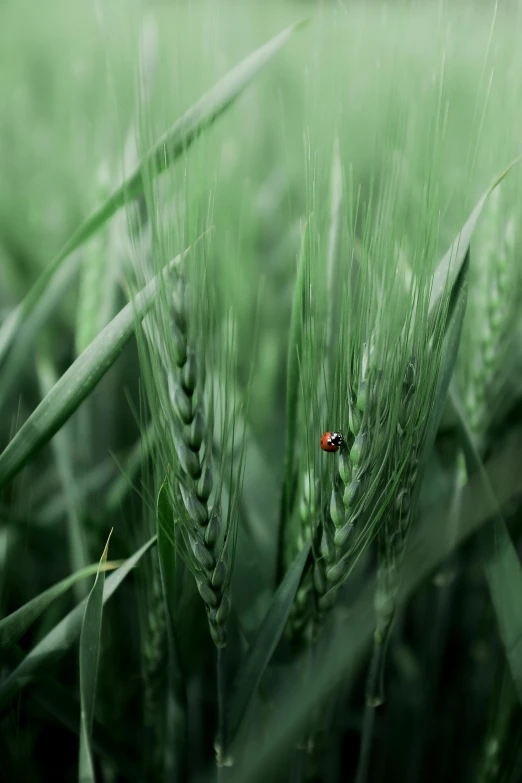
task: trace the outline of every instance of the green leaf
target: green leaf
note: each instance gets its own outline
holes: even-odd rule
[[[151,280],[133,300],[129,302],[67,370],[16,434],[0,456],[0,486],[5,485],[60,428],[75,411],[109,369],[132,335],[137,319],[142,319],[150,307],[168,273],[185,255],[186,251],[169,262],[167,266]]]
[[[475,207],[464,226],[439,264],[433,278],[429,309],[429,317],[434,323],[444,296],[449,295],[449,306],[444,326],[441,361],[434,399],[434,405],[430,419],[424,450],[424,454],[429,453],[433,445],[442,415],[447,402],[450,385],[458,353],[467,300],[467,278],[469,266],[471,237],[488,196],[500,183],[511,169],[521,158],[519,157],[507,167],[485,192]],[[420,491],[421,482],[416,484]]]
[[[93,564],[67,577],[49,588],[0,621],[0,649],[5,646],[16,642],[39,616],[58,598],[67,592],[74,584],[83,579],[97,573],[100,568],[99,564]],[[109,562],[103,565],[103,571],[113,570],[121,565],[121,562]]]
[[[108,548],[112,529],[101,557],[93,588],[87,597],[80,636],[79,655],[81,722],[79,760],[79,783],[93,783],[95,778],[91,747],[91,742],[100,648],[101,630],[103,611],[104,584],[105,578],[103,567],[107,560]]]
[[[257,635],[244,662],[241,666],[233,684],[229,710],[229,746],[234,739],[240,727],[243,718],[254,695],[264,672],[281,638],[297,591],[310,556],[310,544],[308,543],[298,554],[277,590]]]
[[[66,652],[78,636],[80,632],[87,599],[84,599],[31,650],[9,675],[0,686],[0,712],[4,710],[14,696],[27,684],[33,679],[41,667],[58,659]],[[123,564],[120,568],[106,579],[103,595],[104,605],[143,556],[157,540],[155,535],[130,557]]]
[[[207,93],[202,96],[156,143],[136,170],[126,181],[112,198],[119,198],[125,196],[136,197],[142,193],[144,188],[144,179],[143,174],[150,166],[158,175],[171,165],[199,135],[228,109],[263,67],[289,39],[297,29],[303,27],[306,22],[301,22],[286,29],[249,55],[230,71]]]
[[[449,292],[453,289],[465,261],[469,249],[472,236],[486,201],[493,190],[497,187],[514,165],[521,160],[522,156],[519,156],[501,173],[483,194],[474,208],[463,227],[447,252],[438,265],[433,278],[429,309],[430,319],[435,316],[441,302],[447,285]]]
[[[16,350],[11,351],[4,362],[0,359],[2,370],[0,374],[0,406],[3,406],[7,396],[14,386],[21,372],[26,368],[28,355],[33,349],[33,344],[46,321],[59,307],[77,272],[77,256],[71,256],[64,261],[53,278],[52,283],[43,293],[35,308],[27,311],[22,322],[16,328],[16,336],[14,333],[12,338],[16,337]],[[16,315],[18,308],[14,308],[0,327],[0,336],[8,326],[10,319]]]
[[[433,278],[429,309],[429,316],[433,322],[437,315],[444,295],[449,295],[449,305],[444,326],[441,359],[432,412],[430,417],[424,449],[425,456],[431,451],[448,398],[449,389],[458,353],[464,318],[466,310],[471,237],[486,201],[488,197],[510,170],[521,158],[519,157],[508,166],[486,191],[478,202],[464,226],[439,264]],[[423,482],[417,480],[417,494]],[[421,470],[425,470],[425,459]]]
[[[424,450],[425,455],[430,452],[434,442],[442,415],[447,402],[449,389],[458,353],[466,308],[468,288],[469,253],[468,251],[452,293],[445,325],[442,343],[440,364],[432,411],[430,415]],[[421,481],[416,483],[420,487]]]
[[[261,69],[304,22],[287,29],[256,50],[237,65],[194,105],[159,139],[136,169],[76,231],[69,239],[58,254],[38,278],[22,302],[7,318],[0,329],[0,361],[2,360],[30,312],[35,308],[63,261],[86,241],[118,211],[126,202],[141,195],[144,188],[144,171],[153,174],[161,173],[186,151],[202,132],[230,107]]]
[[[485,571],[491,598],[505,652],[519,699],[522,704],[522,570],[520,561],[508,531],[507,526],[471,434],[462,405],[456,392],[453,388],[449,394],[456,421],[469,479],[476,475],[480,480],[485,502],[492,510],[491,521],[480,529],[479,536],[485,562]]]

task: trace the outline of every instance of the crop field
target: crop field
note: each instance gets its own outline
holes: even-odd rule
[[[386,2],[85,0],[0,3],[0,780],[10,783],[338,783],[521,783],[522,766],[522,7],[519,2]]]

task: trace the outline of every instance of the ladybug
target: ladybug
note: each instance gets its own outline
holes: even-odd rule
[[[341,432],[325,432],[321,437],[320,441],[320,445],[322,450],[328,452],[337,452],[344,442],[344,438]]]

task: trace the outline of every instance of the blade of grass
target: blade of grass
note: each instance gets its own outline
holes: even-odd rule
[[[190,146],[207,127],[229,108],[262,68],[304,23],[304,21],[285,30],[249,55],[224,76],[210,91],[205,94],[159,139],[136,169],[72,235],[54,259],[45,268],[21,303],[0,326],[0,363],[30,313],[35,308],[63,261],[77,249],[114,215],[126,202],[141,195],[144,189],[144,171],[159,174],[176,161]]]
[[[128,239],[129,225],[124,213],[113,222],[106,238],[100,237],[88,248],[82,262],[82,271],[78,296],[76,327],[76,350],[79,355],[110,320],[117,282],[117,271],[122,259],[122,239]],[[139,88],[135,110],[136,117],[132,120],[128,129],[124,146],[124,170],[134,170],[139,164],[137,137],[138,115],[141,102],[146,110],[149,105],[157,66],[157,30],[155,21],[151,16],[140,29],[139,56]],[[111,162],[109,159],[100,171],[99,178],[100,201],[117,183]],[[109,257],[110,261],[104,264],[103,256]],[[106,182],[107,175],[111,179]]]
[[[250,649],[246,659],[237,673],[232,689],[230,700],[228,726],[229,730],[228,743],[232,743],[238,732],[245,714],[261,680],[263,674],[279,642],[283,632],[298,588],[310,558],[310,543],[304,546],[295,559],[276,592],[257,635]]]
[[[0,686],[0,713],[5,710],[11,699],[27,684],[33,679],[41,667],[58,659],[68,650],[80,633],[85,607],[86,599],[84,599],[34,647],[8,676]],[[157,542],[155,535],[121,565],[121,567],[107,578],[104,586],[103,599],[104,604],[110,598],[146,552]]]
[[[460,232],[438,265],[433,278],[429,309],[430,319],[435,316],[443,297],[446,287],[451,291],[457,280],[467,255],[473,233],[487,199],[492,192],[502,181],[511,169],[515,165],[521,160],[522,156],[519,156],[500,174],[483,194],[477,203]]]
[[[26,367],[28,354],[32,351],[34,341],[48,318],[57,311],[66,292],[72,284],[77,272],[77,258],[73,256],[66,259],[57,271],[50,287],[45,290],[37,306],[26,314],[13,337],[16,337],[16,351],[11,351],[2,365],[2,371],[0,375],[0,407],[4,407],[6,398],[13,387],[20,374]],[[0,328],[0,334],[17,311],[16,307]]]
[[[490,522],[480,531],[480,541],[485,563],[485,573],[493,606],[506,656],[519,699],[522,704],[522,569],[518,555],[513,544],[505,521],[479,454],[474,443],[462,404],[455,389],[451,388],[450,399],[465,460],[468,479],[477,475],[487,503],[493,510]]]
[[[458,354],[467,302],[468,288],[469,248],[454,285],[450,301],[442,345],[442,351],[439,372],[432,410],[425,441],[424,454],[429,454],[433,446],[442,415],[447,402],[450,384]],[[418,480],[417,485],[419,491],[422,482]]]
[[[78,738],[80,734],[80,723],[78,719],[80,712],[80,702],[77,694],[72,694],[60,681],[46,674],[32,689],[28,699],[32,715],[38,716],[42,711],[66,728]],[[117,767],[120,773],[124,775],[125,779],[133,780],[140,777],[138,770],[138,756],[137,749],[121,738],[121,733],[117,740],[111,733],[110,728],[101,724],[95,717],[93,727],[92,746],[96,753],[110,759]],[[2,651],[3,665],[13,667],[19,664],[24,658],[24,653],[16,644]],[[100,567],[98,562],[94,568]],[[34,706],[38,710],[35,715]]]
[[[108,549],[112,530],[111,530],[101,557],[94,584],[88,596],[86,601],[80,636],[79,657],[81,724],[79,754],[79,772],[78,777],[79,783],[87,783],[95,781],[94,767],[92,758],[91,741],[100,649],[101,629],[103,610],[103,597],[105,577],[103,567],[107,560]]]
[[[101,564],[92,564],[87,567],[73,574],[58,582],[7,616],[0,620],[0,649],[4,646],[15,643],[38,617],[58,598],[64,594],[79,581],[96,574]],[[106,562],[102,567],[103,571],[113,570],[121,566],[124,561]]]
[[[132,335],[138,319],[142,319],[150,307],[168,273],[178,264],[189,250],[170,261],[164,269],[150,281],[134,299],[129,302],[67,370],[16,434],[0,456],[0,486],[5,485],[60,428],[74,412],[112,365]]]

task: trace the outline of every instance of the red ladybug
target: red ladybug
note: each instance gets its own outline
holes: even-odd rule
[[[337,452],[344,442],[344,438],[341,432],[325,432],[321,437],[320,441],[320,445],[322,450],[328,452]]]

